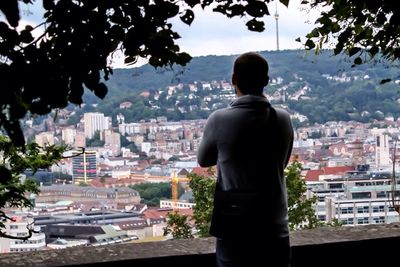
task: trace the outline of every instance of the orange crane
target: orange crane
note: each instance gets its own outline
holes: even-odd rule
[[[179,177],[176,175],[176,171],[174,170],[171,174],[172,195],[172,206],[173,210],[177,210],[178,209],[177,205],[178,199],[178,183],[181,182],[189,182],[190,180],[190,178],[183,177]]]

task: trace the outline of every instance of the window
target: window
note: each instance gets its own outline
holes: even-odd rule
[[[345,208],[341,208],[341,214],[352,214],[353,212],[353,207],[343,207]]]
[[[388,196],[387,192],[385,191],[379,191],[381,192],[377,192],[377,198],[387,198]]]
[[[371,198],[371,192],[354,192],[356,193],[352,193],[352,198],[355,199],[367,199]]]
[[[354,224],[354,222],[353,218],[348,218],[346,219],[342,219],[341,222],[345,225],[350,225]]]
[[[357,220],[357,224],[368,224],[369,222],[369,218],[368,217],[364,217],[362,218],[358,218]]]
[[[373,223],[377,223],[375,224],[381,223],[385,223],[385,218],[382,216],[378,217],[373,217]]]

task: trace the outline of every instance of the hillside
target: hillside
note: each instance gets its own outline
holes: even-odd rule
[[[398,69],[396,65],[378,62],[352,67],[350,61],[343,56],[332,56],[330,51],[325,51],[318,55],[297,50],[285,50],[287,51],[260,52],[269,60],[271,83],[266,89],[266,93],[271,96],[271,102],[285,105],[293,114],[298,113],[307,117],[309,122],[323,122],[331,120],[351,120],[368,121],[372,119],[380,119],[384,116],[400,117],[400,108],[398,102],[400,98],[398,83],[392,82],[380,84],[382,79],[391,78],[395,80],[398,76]],[[228,93],[217,90],[204,91],[201,86],[206,83],[226,81],[230,81],[233,62],[236,56],[204,56],[194,58],[186,68],[175,66],[173,71],[157,70],[147,65],[138,68],[128,69],[116,69],[107,84],[110,90],[105,100],[101,101],[90,95],[86,94],[86,103],[100,103],[96,108],[87,107],[79,113],[90,110],[95,110],[103,112],[114,117],[119,113],[124,114],[127,122],[143,119],[147,119],[154,116],[165,115],[172,120],[200,118],[206,118],[211,111],[227,105],[231,99],[221,96]],[[119,110],[119,104],[124,101],[129,101],[135,103],[131,109]],[[169,96],[165,93],[167,86],[175,86],[181,83],[181,87]],[[192,92],[188,89],[188,84],[196,84],[199,90]],[[145,98],[137,95],[144,91],[149,91],[151,95]]]

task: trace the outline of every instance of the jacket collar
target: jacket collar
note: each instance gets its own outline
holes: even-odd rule
[[[232,101],[230,104],[231,107],[244,107],[263,106],[270,106],[270,104],[268,100],[265,96],[247,95],[243,95]]]

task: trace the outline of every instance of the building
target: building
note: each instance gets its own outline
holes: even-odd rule
[[[103,115],[105,114],[101,113],[84,113],[84,129],[85,137],[90,139],[91,137],[92,139],[96,131],[100,132],[104,130],[109,128],[108,118]]]
[[[76,129],[68,128],[64,128],[66,129],[62,129],[62,140],[63,140],[65,144],[69,145],[73,145],[75,141],[76,131]]]
[[[41,133],[36,135],[35,137],[35,141],[39,146],[43,147],[51,145],[54,145],[54,136],[53,132],[43,132]]]
[[[111,130],[108,130],[104,131],[104,137],[105,143],[104,147],[111,149],[113,157],[114,156],[119,156],[121,153],[121,135],[120,133],[112,132]]]
[[[16,239],[0,238],[0,253],[19,252],[33,251],[42,250],[46,248],[45,234],[39,231],[39,227],[31,227],[36,232],[33,232],[31,237],[25,240]],[[6,234],[13,236],[20,237],[28,236],[28,231],[27,229],[28,225],[33,225],[33,219],[29,218],[24,215],[17,216],[11,216],[14,221],[10,221],[4,222],[5,226],[5,230]]]
[[[385,168],[391,165],[391,163],[389,151],[389,136],[386,134],[381,134],[377,136],[376,137],[376,155],[375,153],[376,168]]]
[[[76,132],[74,146],[76,148],[82,147],[86,147],[86,141],[85,134],[82,132]]]
[[[84,153],[80,152],[74,152],[72,159],[73,177],[73,181],[75,184],[79,184],[80,182],[89,183],[93,179],[97,177],[97,161],[96,152],[94,151],[84,151]]]
[[[59,201],[73,201],[79,203],[89,203],[93,206],[95,202],[99,202],[104,206],[111,208],[117,208],[117,204],[131,204],[129,205],[140,203],[140,197],[138,192],[128,187],[104,188],[85,186],[69,185],[64,185],[40,186],[40,193],[36,197],[36,203],[55,203]]]

